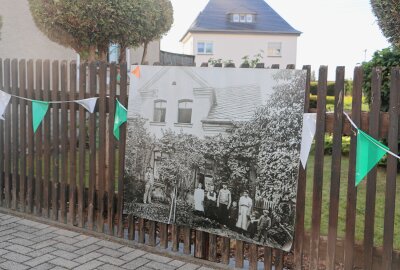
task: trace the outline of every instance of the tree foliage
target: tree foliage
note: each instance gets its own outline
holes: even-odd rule
[[[41,31],[52,40],[66,47],[69,47],[80,53],[84,59],[88,56],[89,60],[94,60],[100,58],[103,60],[110,43],[119,44],[122,50],[128,47],[136,47],[152,40],[159,38],[169,30],[172,24],[173,18],[172,6],[169,0],[117,0],[111,1],[99,0],[29,0],[30,9],[36,24]],[[156,23],[159,27],[159,31],[155,31],[153,27]],[[164,23],[160,28],[160,19]],[[161,5],[164,9],[159,9]],[[163,2],[162,6],[159,2]]]
[[[389,47],[375,52],[371,60],[363,63],[362,68],[363,66],[364,74],[363,91],[367,100],[368,104],[371,104],[371,86],[372,72],[374,67],[381,67],[382,76],[381,97],[381,110],[386,112],[389,110],[390,88],[390,73],[392,67],[400,66],[400,50],[393,47]]]
[[[392,45],[399,48],[400,46],[400,34],[399,30],[400,26],[400,1],[376,0],[371,0],[371,5],[374,13],[378,20],[378,24],[386,38],[387,38]]]

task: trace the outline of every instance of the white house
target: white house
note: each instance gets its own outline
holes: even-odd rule
[[[225,61],[232,60],[238,67],[243,61],[242,57],[247,56],[251,59],[257,54],[261,53],[262,59],[267,68],[273,64],[278,64],[283,67],[289,64],[296,64],[297,44],[297,39],[302,33],[292,27],[263,0],[210,0],[208,4],[196,19],[181,39],[184,54],[191,54],[196,56],[197,67],[211,58]]]
[[[233,79],[227,84],[227,80],[221,80],[217,72],[212,72],[213,68],[169,67],[161,67],[141,66],[141,78],[132,77],[130,94],[128,118],[134,118],[140,116],[146,119],[146,128],[159,139],[165,130],[188,133],[202,138],[219,134],[225,134],[232,128],[235,121],[249,121],[254,114],[256,108],[262,105],[263,96],[270,92],[273,84],[272,79],[266,76],[262,82],[254,80],[254,76],[237,73],[244,70],[230,69],[222,70],[227,73],[226,77]]]

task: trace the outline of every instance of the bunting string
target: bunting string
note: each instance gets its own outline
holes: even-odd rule
[[[368,139],[368,141],[372,143],[379,148],[384,151],[396,158],[400,160],[400,156],[385,148],[378,142],[374,139],[368,135],[366,138]],[[352,120],[349,115],[345,112],[343,112],[343,113],[349,121],[352,126],[358,131],[361,129],[352,121]]]

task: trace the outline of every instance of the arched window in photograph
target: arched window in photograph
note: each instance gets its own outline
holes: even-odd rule
[[[178,123],[191,123],[192,109],[193,100],[185,99],[183,100],[179,100],[178,103]]]
[[[166,101],[164,100],[155,100],[154,103],[154,109],[153,122],[159,122],[163,123],[165,122],[166,114]]]

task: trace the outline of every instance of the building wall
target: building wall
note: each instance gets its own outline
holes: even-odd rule
[[[0,14],[3,19],[3,26],[0,30],[1,35],[0,46],[0,58],[4,59],[7,58],[30,59],[73,60],[77,60],[77,55],[75,51],[64,47],[56,43],[49,40],[36,26],[30,12],[27,0],[0,0]],[[147,58],[149,63],[159,62],[160,40],[149,43]],[[143,47],[131,50],[130,64],[136,63],[140,63],[142,57]]]
[[[0,14],[3,18],[3,26],[1,30],[0,51],[0,58],[37,59],[72,60],[76,60],[76,54],[73,50],[65,48],[62,46],[49,40],[35,25],[29,9],[28,2],[27,0],[0,0]]]
[[[223,61],[232,60],[238,68],[243,61],[242,58],[247,55],[251,58],[256,54],[263,50],[263,58],[260,62],[264,62],[267,68],[273,64],[278,64],[282,67],[286,67],[287,64],[296,64],[297,48],[297,36],[293,35],[261,35],[235,34],[195,33],[184,40],[184,54],[194,54],[196,57],[195,61],[197,66],[199,66],[204,62],[208,62],[209,58],[217,59],[221,58]],[[269,42],[281,42],[282,56],[280,57],[269,57],[267,54]],[[203,42],[213,42],[213,54],[197,54],[197,42]]]

